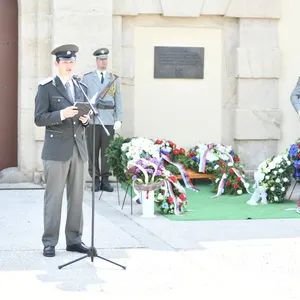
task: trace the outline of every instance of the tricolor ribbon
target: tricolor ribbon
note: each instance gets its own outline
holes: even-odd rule
[[[194,186],[191,181],[187,174],[185,169],[183,165],[182,164],[177,162],[173,162],[169,157],[162,153],[161,158],[164,160],[173,165],[177,167],[181,175],[185,185],[185,187],[197,192],[200,190]]]
[[[227,178],[227,175],[225,173],[223,174],[218,186],[217,194],[211,198],[215,198],[221,196],[221,194],[222,194],[224,190],[224,186]]]
[[[242,182],[248,194],[252,194],[251,193],[247,187],[246,188],[247,183],[246,181],[237,169],[233,168],[232,169],[239,178],[241,178],[241,182]]]
[[[199,169],[197,170],[201,173],[205,173],[206,168],[207,156],[209,152],[213,149],[214,145],[213,143],[210,144],[205,146],[208,147],[201,153],[200,154]]]
[[[182,213],[179,208],[179,204],[177,202],[177,198],[175,194],[173,189],[176,188],[178,191],[186,196],[186,192],[184,188],[181,186],[179,182],[175,182],[173,181],[169,178],[165,179],[167,180],[164,180],[162,185],[161,188],[163,191],[163,195],[171,195],[169,196],[173,199],[174,209],[174,214],[178,216],[182,215]],[[170,203],[169,204],[170,206]]]

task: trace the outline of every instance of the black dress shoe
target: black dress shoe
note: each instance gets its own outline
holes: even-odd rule
[[[113,188],[109,183],[108,178],[103,178],[101,182],[101,190],[108,192],[113,192],[114,189]]]
[[[43,255],[46,257],[54,257],[55,255],[55,247],[53,246],[45,246],[43,251]]]
[[[95,177],[95,186],[94,191],[97,192],[101,190],[101,183],[99,177]],[[93,192],[93,185],[91,189]]]
[[[80,243],[71,245],[67,245],[66,250],[69,251],[83,253],[88,253],[89,251],[89,247],[88,247],[83,243],[82,242]]]

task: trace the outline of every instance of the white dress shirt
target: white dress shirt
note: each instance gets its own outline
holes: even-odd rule
[[[97,70],[97,73],[100,81],[101,83],[102,74],[101,76],[101,72],[103,74],[103,78],[105,79],[106,73],[108,71],[104,70],[104,71]]]
[[[70,88],[74,101],[75,99],[75,91],[74,84],[72,79],[67,80],[69,81],[64,81],[60,76],[57,77],[59,77],[61,81],[65,88],[65,84],[68,82],[70,83]],[[66,118],[63,115],[63,110],[61,110],[60,113],[61,120],[63,121]]]

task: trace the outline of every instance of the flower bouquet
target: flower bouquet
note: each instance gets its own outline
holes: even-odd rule
[[[161,187],[155,191],[155,204],[163,214],[173,214],[180,215],[187,211],[187,203],[186,192],[177,179],[174,175],[168,177],[167,181],[164,181]]]
[[[141,200],[143,208],[143,216],[150,217],[154,217],[154,190],[159,189],[163,181],[167,178],[167,174],[165,168],[161,165],[161,161],[156,158],[149,158],[140,158],[136,160],[132,160],[128,162],[126,174],[127,182],[131,184],[135,192],[137,197]]]
[[[262,162],[258,167],[258,171],[261,175],[261,179],[258,183],[258,186],[262,187],[267,194],[267,202],[270,203],[282,202],[284,199],[286,193],[291,181],[291,176],[294,171],[293,165],[289,158],[289,154],[285,152],[285,153],[269,158]]]
[[[288,151],[288,157],[289,159],[292,163],[294,167],[293,178],[299,181],[300,179],[300,139],[298,139],[295,143],[291,145]]]
[[[166,161],[164,161],[165,168],[169,171],[174,175],[178,175],[181,173],[177,163],[179,163],[181,167],[185,169],[185,170],[190,168],[192,163],[192,161],[186,154],[186,150],[183,148],[178,148],[176,144],[173,142],[169,140],[157,139],[154,143],[159,146],[161,156],[167,156],[169,160],[175,164],[170,163]]]

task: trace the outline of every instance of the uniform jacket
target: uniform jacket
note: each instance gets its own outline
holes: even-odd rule
[[[85,128],[77,116],[61,121],[60,111],[65,108],[73,105],[73,101],[69,99],[66,90],[58,76],[53,79],[48,79],[38,86],[38,91],[35,100],[35,124],[38,126],[45,126],[45,135],[42,153],[42,160],[66,161],[72,157],[74,145],[76,144],[81,157],[84,161],[87,161],[87,150],[85,132]],[[84,102],[85,100],[84,95],[77,84],[81,84],[86,94],[87,90],[86,86],[73,80],[75,96],[75,102]]]
[[[101,119],[104,125],[113,125],[117,121],[122,121],[122,101],[120,89],[120,82],[118,78],[113,84],[101,103],[104,105],[114,106],[114,109],[99,109],[98,112]],[[111,72],[107,71],[106,72],[103,84],[102,85],[98,75],[96,69],[95,71],[85,74],[82,80],[83,83],[87,85],[88,89],[88,96],[90,100],[97,92],[101,92],[106,85],[111,81],[112,77]],[[96,124],[100,124],[99,120],[96,117]]]
[[[298,81],[290,97],[291,102],[294,108],[297,113],[300,111],[300,98],[299,100],[300,96],[300,76],[298,80]]]

